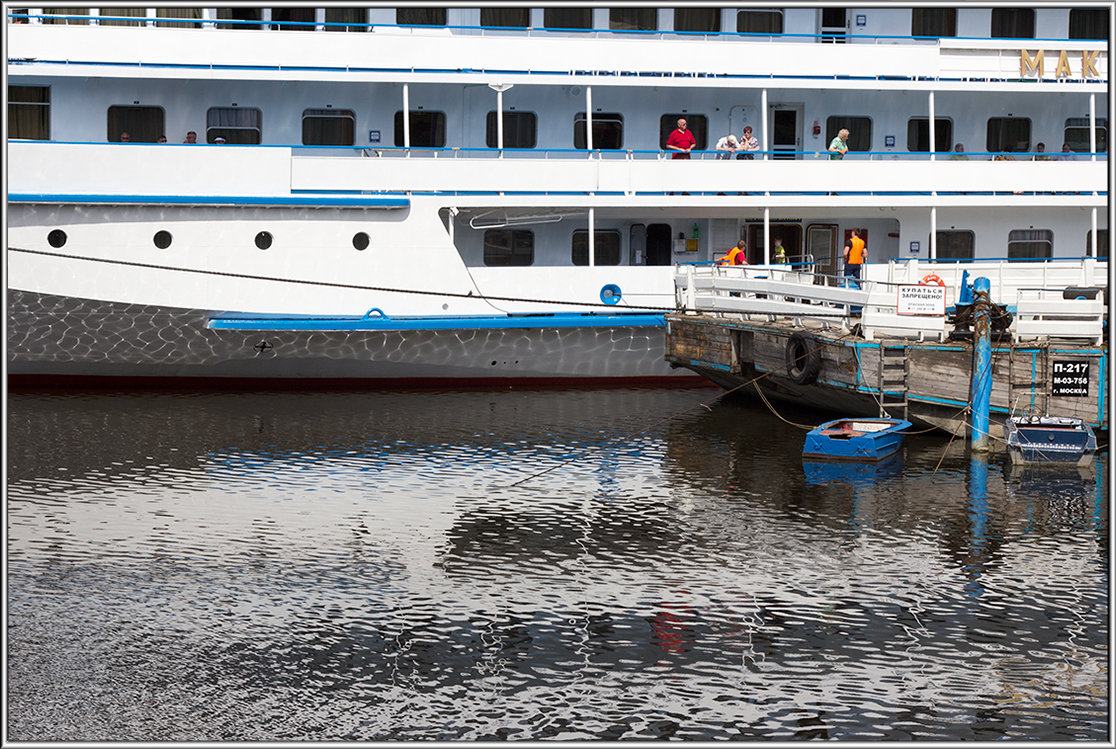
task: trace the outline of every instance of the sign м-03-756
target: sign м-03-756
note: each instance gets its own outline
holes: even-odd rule
[[[1020,76],[1025,77],[1030,73],[1037,73],[1038,78],[1044,77],[1044,50],[1038,50],[1033,57],[1025,49],[1020,51]],[[1086,50],[1081,52],[1081,78],[1095,78],[1099,77],[1096,67],[1096,62],[1101,51],[1097,50],[1090,51]],[[1069,53],[1063,49],[1058,55],[1058,60],[1055,72],[1055,78],[1069,77],[1073,76],[1069,60]]]

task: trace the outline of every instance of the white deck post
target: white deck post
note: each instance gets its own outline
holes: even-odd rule
[[[929,148],[931,161],[936,161],[935,115],[935,94],[931,90],[928,95],[929,103]]]
[[[595,209],[591,206],[588,210],[588,263],[590,267],[595,266]]]
[[[1098,219],[1097,208],[1094,206],[1091,211],[1091,229],[1090,254],[1092,258],[1097,258],[1098,247],[1097,238],[1098,232]]]
[[[1091,160],[1095,162],[1096,160],[1096,100],[1095,93],[1090,93],[1090,142]]]
[[[499,151],[499,158],[503,158],[503,119],[502,115],[503,111],[503,104],[502,100],[504,87],[496,86],[497,100],[497,147]]]
[[[768,160],[768,120],[767,116],[768,98],[768,91],[765,87],[761,93],[761,114],[762,150],[764,151],[763,160]]]
[[[592,124],[593,120],[592,113],[592,86],[586,86],[586,143],[590,158],[592,157],[593,145],[593,131]]]
[[[936,241],[937,227],[937,207],[932,205],[930,213],[930,218],[929,259],[936,259],[936,253],[937,245]]]
[[[764,212],[764,264],[770,264],[770,208],[765,205]]]
[[[402,90],[403,104],[402,108],[403,114],[403,144],[406,156],[410,157],[409,108],[409,84],[404,83]]]

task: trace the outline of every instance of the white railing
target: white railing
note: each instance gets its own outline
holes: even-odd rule
[[[1007,306],[1015,315],[1010,331],[1015,341],[1056,338],[1102,342],[1106,317],[1107,263],[1089,259],[1043,263],[990,262],[964,265],[920,264],[916,261],[866,265],[866,278],[854,289],[849,279],[778,266],[678,266],[674,273],[676,304],[680,311],[718,316],[729,314],[744,319],[760,319],[770,322],[786,317],[796,326],[807,320],[848,331],[857,322],[866,341],[892,336],[944,341],[951,331],[949,316],[959,303],[962,270],[969,270],[969,283],[981,275],[993,281],[992,301]],[[912,314],[900,310],[899,286],[917,284],[932,273],[943,280],[944,314]]]

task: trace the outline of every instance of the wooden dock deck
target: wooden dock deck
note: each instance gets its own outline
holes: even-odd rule
[[[974,347],[970,336],[954,339],[948,315],[899,317],[896,310],[878,309],[882,295],[895,299],[887,281],[868,281],[861,290],[829,287],[799,273],[782,277],[776,270],[751,267],[747,270],[714,268],[680,269],[675,278],[680,310],[667,316],[666,361],[701,374],[722,387],[756,394],[752,382],[768,398],[850,416],[888,415],[959,434],[966,434],[974,374]],[[1029,412],[1078,417],[1100,430],[1108,430],[1108,347],[1103,334],[1106,287],[1091,299],[1065,298],[1066,305],[1050,304],[1049,315],[1065,319],[1050,326],[1061,335],[1043,335],[1029,319],[1019,326],[1017,300],[1033,296],[1034,288],[1023,287],[1007,307],[1017,316],[1010,329],[992,343],[991,436],[1000,438],[1003,419],[1011,413]],[[879,326],[865,334],[864,321],[898,319],[897,327]]]

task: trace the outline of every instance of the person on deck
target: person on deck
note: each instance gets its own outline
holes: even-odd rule
[[[851,229],[850,238],[844,248],[844,275],[853,280],[851,285],[855,288],[860,288],[861,268],[866,259],[865,242],[860,236],[857,229]]]
[[[672,159],[690,159],[690,152],[696,145],[696,139],[692,132],[687,129],[687,122],[684,118],[677,121],[677,128],[670,135],[667,140],[665,150],[673,150],[679,152],[672,155]]]
[[[714,262],[719,265],[747,265],[746,254],[746,241],[740,240],[737,245],[728,251],[724,256],[717,258]]]

